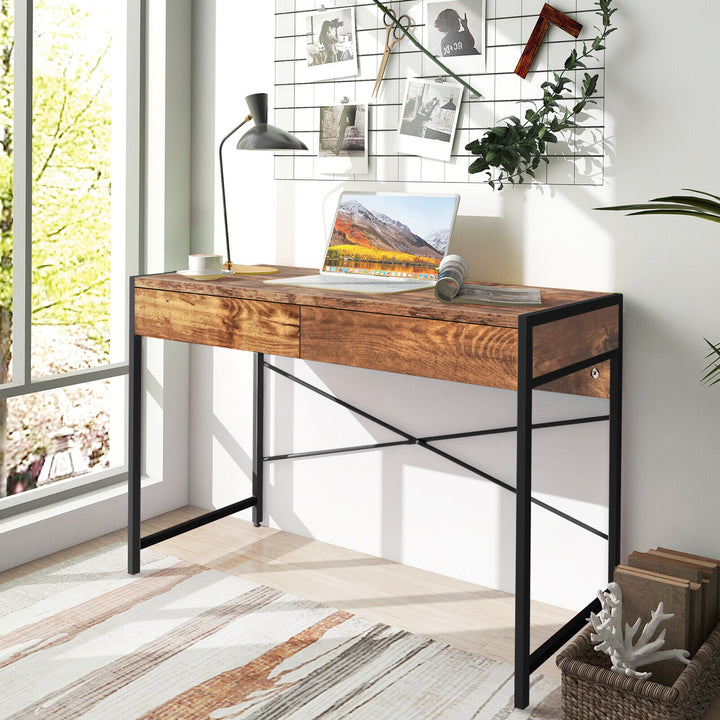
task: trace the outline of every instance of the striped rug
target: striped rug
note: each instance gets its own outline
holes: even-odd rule
[[[1,719],[172,720],[207,718],[242,720],[512,720],[523,718],[560,720],[558,681],[534,676],[531,707],[521,712],[512,707],[512,666],[471,654],[448,645],[293,596],[234,576],[165,556],[151,549],[143,552],[143,572],[135,577],[125,574],[125,548],[118,546],[79,557],[0,585],[0,715]]]

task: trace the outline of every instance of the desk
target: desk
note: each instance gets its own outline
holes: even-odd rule
[[[622,339],[622,295],[555,289],[541,289],[543,305],[537,309],[448,304],[437,301],[432,290],[388,295],[373,295],[264,284],[262,276],[232,276],[213,281],[193,280],[174,274],[130,278],[130,420],[128,572],[139,573],[141,549],[219,518],[251,507],[255,526],[263,520],[263,470],[266,462],[278,459],[264,456],[264,379],[267,368],[283,373],[265,360],[265,354],[325,362],[514,390],[517,400],[517,480],[515,488],[466,465],[434,447],[430,438],[415,438],[392,427],[404,437],[403,444],[418,444],[483,476],[516,495],[515,706],[523,708],[529,703],[529,676],[585,624],[590,609],[599,609],[599,601],[593,601],[539,648],[530,653],[530,529],[532,504],[540,505],[608,540],[608,579],[619,562]],[[253,412],[253,471],[252,496],[144,538],[140,533],[141,382],[142,336],[255,352]],[[609,408],[607,416],[549,423],[559,425],[601,420],[609,423],[608,533],[602,533],[532,497],[531,486],[533,389],[547,390],[608,399]],[[312,270],[281,267],[278,277],[307,274]],[[356,413],[362,410],[342,403]]]

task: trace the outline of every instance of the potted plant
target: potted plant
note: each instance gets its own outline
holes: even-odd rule
[[[684,215],[714,222],[720,222],[720,197],[706,192],[683,188],[685,192],[695,193],[692,195],[678,195],[656,198],[644,203],[595,208],[601,210],[626,211],[630,215]],[[705,341],[710,349],[707,356],[709,362],[705,369],[705,374],[702,378],[702,382],[712,385],[720,383],[720,342],[714,344],[705,338]]]

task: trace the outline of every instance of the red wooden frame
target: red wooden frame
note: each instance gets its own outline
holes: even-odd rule
[[[577,38],[582,28],[581,24],[546,3],[543,8],[514,72],[524,79],[533,63],[551,23]]]

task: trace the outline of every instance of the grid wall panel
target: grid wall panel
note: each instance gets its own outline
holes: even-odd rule
[[[591,42],[601,21],[593,0],[563,0],[553,5],[584,26],[577,40],[552,25],[525,80],[513,73],[545,0],[486,0],[486,71],[460,76],[482,94],[478,98],[465,89],[450,162],[399,153],[395,144],[407,77],[440,79],[442,71],[406,39],[394,46],[378,98],[370,98],[382,57],[386,33],[381,12],[371,0],[338,0],[322,3],[311,0],[276,0],[275,123],[305,141],[309,153],[275,153],[275,178],[297,180],[353,180],[368,182],[486,183],[487,173],[469,174],[467,170],[474,157],[464,146],[510,115],[521,117],[542,98],[541,84],[562,70],[564,62],[574,47],[581,53],[583,42]],[[596,103],[587,107],[579,119],[579,127],[561,134],[559,142],[548,146],[549,165],[542,163],[536,172],[536,183],[552,185],[602,185],[604,181],[605,134],[604,111],[604,51],[588,61],[588,72],[599,75]],[[368,173],[353,175],[331,175],[320,173],[318,165],[319,107],[343,102],[368,103]],[[355,7],[359,74],[355,77],[324,80],[307,79],[307,17],[314,12]],[[397,0],[387,3],[396,13],[409,15],[413,22],[412,34],[425,45],[425,8],[423,0]],[[583,71],[577,71],[577,78],[581,83]],[[567,101],[573,106],[575,94]]]

